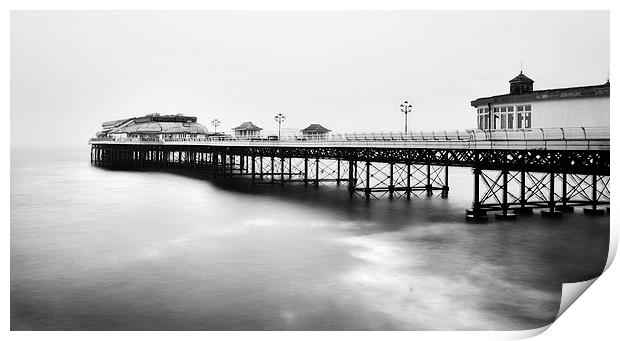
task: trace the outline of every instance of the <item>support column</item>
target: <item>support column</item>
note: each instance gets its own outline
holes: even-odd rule
[[[467,212],[466,219],[467,222],[484,222],[488,220],[485,212],[481,210],[480,197],[480,179],[481,169],[477,168],[473,168],[474,180],[474,198],[472,206],[472,210]]]
[[[431,174],[431,165],[429,164],[427,164],[427,182],[426,186],[427,196],[432,196],[433,192],[432,194]]]
[[[285,162],[284,158],[281,158],[281,168],[280,172],[281,180],[281,186],[285,185],[284,184],[284,179],[285,171],[284,166]]]
[[[574,212],[574,208],[573,206],[569,206],[567,205],[568,201],[567,180],[567,173],[563,172],[565,173],[562,173],[562,195],[561,202],[562,200],[562,205],[556,207],[559,211],[564,212]]]
[[[255,156],[252,155],[251,158],[251,180],[252,184],[255,184]]]
[[[340,176],[341,170],[341,161],[338,157],[337,162],[337,173],[336,182],[337,186],[340,186],[340,182],[341,174]]]
[[[365,198],[368,200],[370,197],[371,192],[370,185],[370,162],[367,161],[366,164],[366,179],[365,194]]]
[[[495,216],[497,220],[512,220],[516,219],[516,215],[512,213],[508,213],[509,204],[508,201],[508,184],[509,170],[503,170],[502,173],[503,180],[502,189],[502,201],[501,206],[502,210],[501,213],[496,213]]]
[[[441,197],[444,198],[448,198],[449,186],[448,166],[447,163],[444,167],[444,183],[442,187]]]
[[[315,162],[315,175],[314,186],[317,187],[318,187],[319,183],[319,159],[317,158]]]
[[[525,206],[527,202],[526,195],[526,172],[521,170],[520,175],[520,201],[519,199],[520,206],[513,211],[520,214],[532,214],[533,211],[532,208],[528,207]]]
[[[584,214],[591,215],[602,215],[606,212],[605,211],[604,209],[599,209],[598,206],[598,200],[597,179],[597,175],[593,173],[592,178],[592,194],[591,192],[592,199],[592,208],[584,208]]]
[[[390,163],[389,185],[388,192],[389,190],[389,198],[391,199],[393,198],[394,190],[394,163]]]
[[[351,199],[354,195],[356,183],[356,179],[354,176],[354,170],[357,166],[355,161],[349,161],[348,182],[348,188],[350,196]]]
[[[549,187],[549,198],[548,202],[549,208],[550,209],[541,211],[541,215],[544,217],[554,218],[558,218],[561,217],[561,212],[556,210],[555,207],[555,174],[553,173],[549,173],[550,178]]]
[[[309,185],[308,184],[308,158],[304,158],[304,177],[303,181],[305,186]]]
[[[292,158],[291,156],[288,160],[288,179],[290,183],[292,180]]]
[[[275,180],[274,169],[274,158],[272,155],[271,160],[271,173],[270,171],[271,177],[271,184],[274,184]]]
[[[407,163],[407,172],[406,191],[406,196],[407,200],[410,200],[411,196],[411,164],[409,163]]]

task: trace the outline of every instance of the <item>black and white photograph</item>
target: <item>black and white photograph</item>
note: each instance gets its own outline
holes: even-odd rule
[[[10,10],[10,332],[33,331],[545,331],[577,298],[568,298],[567,284],[588,288],[608,268],[616,248],[610,221],[610,133],[611,35],[609,10],[556,10]]]

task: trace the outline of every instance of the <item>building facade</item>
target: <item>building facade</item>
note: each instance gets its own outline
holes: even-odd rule
[[[478,98],[470,103],[476,110],[476,128],[481,129],[521,129],[567,127],[586,127],[609,126],[610,102],[610,82],[599,85],[541,90],[534,90],[533,85],[534,81],[521,73],[510,81],[510,93],[488,97]]]

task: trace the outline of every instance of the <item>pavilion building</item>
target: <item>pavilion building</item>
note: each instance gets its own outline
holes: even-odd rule
[[[583,127],[610,126],[610,82],[598,85],[540,90],[534,90],[533,85],[534,81],[522,73],[509,81],[510,87],[510,93],[487,97],[478,98],[470,103],[476,109],[478,129],[520,129],[566,127]]]
[[[121,139],[135,139],[155,141],[172,140],[194,139],[198,140],[205,139],[208,133],[207,128],[197,122],[197,118],[180,114],[172,115],[161,115],[156,113],[143,116],[111,121],[102,123],[102,131],[97,133],[97,137],[111,138],[116,140]]]

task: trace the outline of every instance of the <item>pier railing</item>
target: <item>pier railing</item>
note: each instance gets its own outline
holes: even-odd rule
[[[439,148],[462,149],[500,149],[537,150],[541,149],[554,150],[610,150],[610,127],[565,127],[559,128],[519,129],[507,130],[469,130],[414,132],[383,132],[331,134],[315,136],[284,136],[279,139],[255,137],[239,139],[228,136],[215,136],[191,138],[162,138],[158,140],[137,138],[119,138],[113,139],[108,137],[91,139],[91,143],[151,144],[182,145],[270,146],[293,147],[359,147],[388,148]]]

